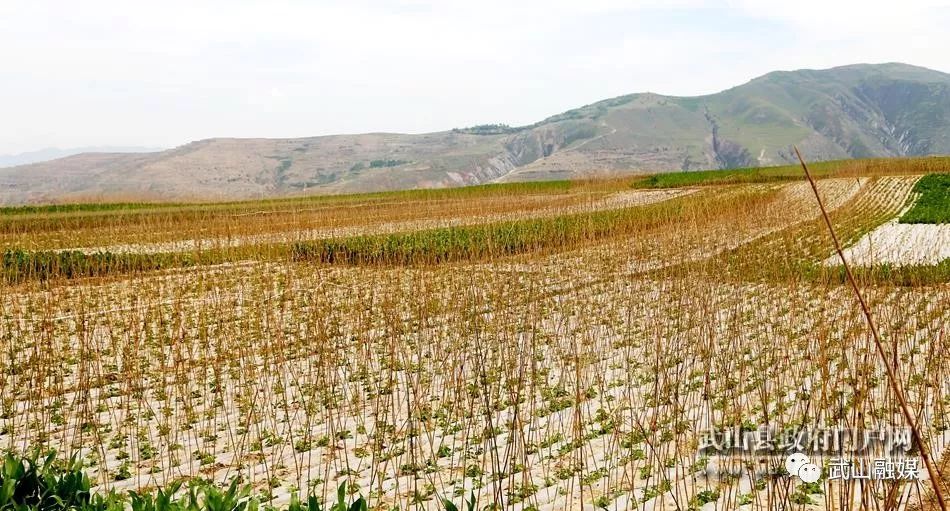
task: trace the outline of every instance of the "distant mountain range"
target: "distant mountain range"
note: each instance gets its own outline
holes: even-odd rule
[[[898,63],[876,65],[860,64],[827,69],[774,72],[719,93],[695,97],[675,97],[643,92],[609,99],[558,114],[528,126],[487,125],[420,135],[378,133],[291,139],[209,139],[154,153],[101,152],[81,154],[45,162],[0,169],[0,203],[13,204],[88,199],[231,199],[318,193],[332,193],[465,185],[501,181],[567,178],[599,173],[688,170],[782,164],[792,161],[791,145],[796,144],[810,160],[950,154],[950,74]]]
[[[64,149],[56,148],[46,148],[38,150],[16,154],[0,154],[0,168],[24,165],[52,160],[83,153],[96,152],[126,153],[143,152],[155,152],[163,150],[163,148],[156,148],[132,146],[128,147],[118,146],[90,146]]]

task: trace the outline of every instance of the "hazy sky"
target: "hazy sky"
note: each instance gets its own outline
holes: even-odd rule
[[[640,91],[687,95],[716,92],[775,69],[821,68],[850,63],[900,61],[950,72],[950,4],[937,2],[844,2],[807,0],[792,2],[646,2],[602,0],[338,1],[96,1],[0,0],[0,153],[13,153],[51,146],[134,145],[170,147],[205,137],[282,137],[375,131],[425,132],[484,123],[524,124],[600,99]]]

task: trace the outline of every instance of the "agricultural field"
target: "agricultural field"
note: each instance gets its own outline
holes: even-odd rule
[[[312,496],[315,502],[358,499],[369,509],[461,509],[472,498],[477,509],[717,509],[939,509],[933,488],[950,481],[950,269],[946,158],[830,162],[815,167],[816,185],[884,344],[882,361],[808,182],[793,168],[494,185],[455,189],[205,204],[90,204],[0,209],[0,343],[0,444],[11,453],[54,452],[63,459],[74,457],[99,495],[147,494],[202,483],[223,488],[238,484],[262,506],[286,507]],[[786,473],[783,456],[709,450],[709,431],[906,430],[901,400],[913,415],[923,443],[944,476],[895,480],[831,480],[831,455],[811,458],[824,472],[819,482],[805,482]],[[938,230],[917,235],[912,258],[860,256],[879,228],[926,225]]]
[[[862,265],[896,264],[901,265],[934,265],[950,259],[950,174],[929,174],[916,181],[911,191],[911,196],[904,211],[867,234],[847,250],[846,255],[850,260]],[[828,262],[833,265],[837,263],[833,256]]]

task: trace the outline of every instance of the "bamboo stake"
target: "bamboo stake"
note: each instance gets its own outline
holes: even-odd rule
[[[947,511],[947,504],[942,491],[942,480],[930,455],[921,435],[915,419],[908,406],[901,385],[896,376],[896,371],[889,361],[880,338],[879,333],[868,306],[858,286],[844,255],[830,218],[826,210],[816,185],[797,147],[793,147],[816,198],[824,220],[830,233],[837,253],[845,270],[848,281],[858,300],[872,335],[879,356],[885,367],[889,384],[897,399],[903,415],[912,431],[913,438],[919,449],[924,462],[939,506],[942,511]]]

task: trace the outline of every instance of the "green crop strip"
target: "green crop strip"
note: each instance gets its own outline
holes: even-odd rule
[[[802,179],[800,167],[785,166],[787,167],[732,169],[724,170],[692,171],[676,172],[652,175],[634,183],[634,188],[649,188],[654,189],[706,185],[718,185],[790,181]],[[820,175],[827,175],[826,172]]]
[[[682,199],[676,199],[667,202],[641,207],[470,226],[442,228],[394,234],[357,236],[338,239],[325,239],[295,243],[291,248],[292,259],[300,261],[317,261],[325,263],[401,265],[412,264],[430,264],[487,259],[550,249],[559,249],[578,246],[583,243],[675,222],[700,206]],[[751,194],[748,200],[756,200]]]
[[[35,280],[49,280],[57,278],[66,278],[101,277],[111,275],[140,273],[172,268],[178,268],[213,263],[213,254],[194,255],[189,253],[173,254],[138,254],[128,253],[118,254],[107,252],[86,253],[78,251],[28,251],[20,249],[10,249],[3,252],[2,261],[1,280],[10,283],[18,283]]]
[[[571,248],[587,242],[675,223],[727,199],[711,197],[701,201],[694,195],[640,207],[466,226],[451,227],[378,235],[363,235],[290,243],[279,243],[176,253],[127,253],[64,251],[32,251],[11,248],[3,253],[0,275],[4,281],[12,283],[63,278],[101,277],[248,260],[277,260],[312,261],[331,264],[359,264],[412,265],[481,260],[539,251]],[[744,193],[740,200],[747,202],[769,200],[771,192]]]
[[[915,185],[913,191],[919,196],[910,210],[905,213],[900,219],[900,223],[915,224],[943,224],[950,223],[950,174],[933,174],[922,177]]]
[[[778,182],[800,180],[804,178],[801,167],[796,164],[780,166],[698,171],[687,171],[656,174],[635,181],[633,186],[637,188],[670,188],[690,186]],[[853,175],[894,174],[922,174],[936,172],[947,172],[950,168],[950,157],[928,157],[924,158],[852,160],[840,160],[810,163],[809,167],[816,177],[843,177]]]

